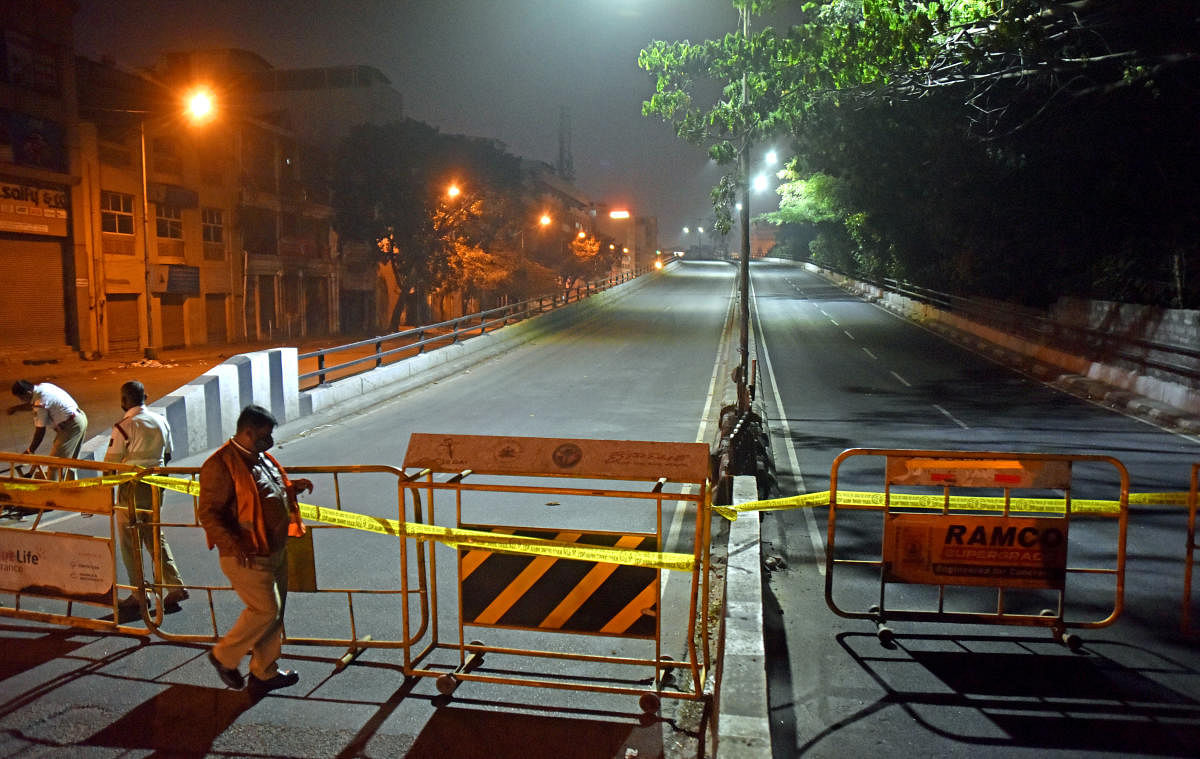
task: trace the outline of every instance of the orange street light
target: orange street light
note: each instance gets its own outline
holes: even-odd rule
[[[185,97],[185,112],[190,119],[195,122],[205,121],[213,117],[216,109],[215,100],[211,92],[202,88],[197,88]]]
[[[461,189],[455,184],[451,184],[448,188],[446,193],[449,198],[454,198],[458,197],[461,193]]]
[[[630,216],[630,212],[627,210],[614,210],[610,211],[609,215],[611,219],[628,219]]]
[[[539,224],[544,227],[549,225],[552,220],[550,215],[543,213],[539,219]]]

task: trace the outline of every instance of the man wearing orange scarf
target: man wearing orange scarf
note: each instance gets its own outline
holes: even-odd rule
[[[282,624],[287,592],[287,535],[304,535],[305,529],[298,512],[297,493],[312,491],[312,483],[306,479],[290,480],[282,466],[266,452],[274,444],[272,434],[277,422],[269,410],[252,404],[243,409],[237,421],[235,436],[208,458],[201,467],[198,518],[206,532],[209,548],[218,548],[221,568],[246,607],[237,620],[208,656],[222,681],[231,688],[241,689],[247,685],[239,668],[242,659],[249,651],[249,689],[254,697],[299,682],[297,672],[277,668],[282,644]]]

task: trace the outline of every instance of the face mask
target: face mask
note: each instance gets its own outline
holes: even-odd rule
[[[274,444],[273,435],[269,432],[264,432],[255,437],[254,442],[256,452],[263,453],[270,449]]]

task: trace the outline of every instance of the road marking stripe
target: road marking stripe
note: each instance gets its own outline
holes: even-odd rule
[[[894,371],[891,371],[890,374],[905,386],[908,387],[912,387],[912,385],[903,377]]]
[[[754,322],[759,332],[759,338],[756,347],[761,353],[764,366],[779,414],[783,445],[787,455],[793,478],[800,492],[804,492],[806,488],[788,422],[788,415],[785,410],[762,331],[761,321],[758,317],[757,302],[752,296],[750,301],[754,310]],[[821,532],[809,508],[802,511],[813,548],[813,561],[821,575],[826,575],[825,549]],[[753,294],[753,282],[749,286]]]
[[[970,427],[954,416],[944,408],[937,404],[933,404],[933,407],[959,426],[964,429],[970,429]]]

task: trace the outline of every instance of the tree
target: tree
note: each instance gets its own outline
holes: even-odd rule
[[[792,136],[794,155],[778,223],[811,216],[821,191],[836,188],[836,215],[804,222],[819,233],[813,251],[867,273],[909,278],[929,286],[1043,303],[1062,293],[1176,304],[1200,303],[1200,266],[1186,255],[1200,225],[1191,200],[1200,188],[1200,149],[1194,127],[1199,117],[1197,18],[1193,2],[1001,0],[842,0],[835,2],[734,3],[754,11],[789,9],[795,14],[784,32],[767,29],[741,43],[728,39],[700,43],[655,43],[638,59],[656,78],[657,90],[643,111],[672,121],[682,139],[709,143],[714,157],[729,155],[721,136],[783,129]],[[727,180],[713,192],[718,206],[728,207],[731,189]],[[743,76],[749,85],[744,102],[738,97]]]

